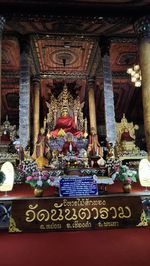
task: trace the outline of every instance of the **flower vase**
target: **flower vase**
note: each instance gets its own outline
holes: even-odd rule
[[[132,188],[130,183],[124,183],[122,187],[123,188],[123,192],[126,193],[130,193]]]
[[[42,188],[35,188],[34,191],[34,196],[37,197],[42,197],[43,196],[43,192],[44,192]]]

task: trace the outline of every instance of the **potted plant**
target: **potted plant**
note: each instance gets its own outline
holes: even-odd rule
[[[38,170],[38,171],[33,172],[32,174],[26,177],[26,183],[30,184],[34,189],[34,195],[37,196],[42,196],[43,194],[44,188],[51,186],[59,187],[60,177],[54,177],[50,176],[49,172],[47,171]]]
[[[31,185],[34,189],[34,195],[37,196],[42,196],[43,194],[43,189],[46,187],[50,186],[49,175],[48,171],[42,171],[38,170],[34,172],[28,176],[27,175],[26,180],[25,182]]]
[[[129,193],[131,190],[131,184],[132,182],[136,182],[137,181],[136,179],[137,175],[137,171],[135,170],[130,169],[127,165],[122,165],[118,168],[120,169],[115,173],[115,177],[116,179],[121,181],[122,183],[123,181],[123,191],[127,193]]]

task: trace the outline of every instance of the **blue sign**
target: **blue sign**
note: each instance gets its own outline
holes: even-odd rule
[[[60,181],[60,196],[66,197],[79,196],[89,196],[98,195],[98,188],[96,180],[94,180],[93,176],[86,176],[82,177],[76,176],[66,176],[68,177],[63,177]]]

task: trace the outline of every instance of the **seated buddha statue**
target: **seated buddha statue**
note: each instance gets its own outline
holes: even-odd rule
[[[5,130],[2,135],[0,139],[1,139],[1,143],[6,144],[10,143],[11,142],[10,135],[9,131]]]
[[[75,154],[73,155],[77,155],[78,153],[78,151],[76,143],[74,142],[72,133],[67,133],[66,136],[66,140],[63,145],[62,149],[62,153],[65,155],[69,154],[71,155]]]
[[[68,132],[72,133],[74,136],[78,137],[82,136],[82,132],[78,131],[76,127],[75,122],[73,117],[69,116],[69,114],[67,106],[62,107],[61,116],[57,119],[55,128],[52,132],[51,130],[51,136],[56,137],[62,136],[66,134]]]
[[[139,154],[140,150],[139,151],[139,147],[137,147],[135,143],[136,137],[135,131],[139,129],[138,125],[133,124],[133,122],[128,122],[125,116],[125,114],[123,114],[123,118],[122,118],[120,123],[116,123],[116,131],[117,135],[115,148],[115,152],[116,156],[126,156],[130,155],[131,156]]]
[[[124,128],[124,130],[122,134],[121,135],[121,143],[123,150],[130,151],[135,149],[135,147],[134,138],[132,137],[128,128]]]
[[[125,128],[123,133],[121,135],[121,141],[134,141],[133,137],[131,136],[129,130],[126,128]]]

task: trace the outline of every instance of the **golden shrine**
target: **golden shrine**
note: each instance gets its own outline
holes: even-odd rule
[[[134,158],[140,159],[147,155],[148,154],[144,151],[140,151],[140,148],[136,146],[135,142],[136,140],[136,129],[137,131],[139,129],[138,125],[134,125],[133,122],[128,122],[125,116],[125,114],[123,114],[123,118],[122,118],[120,123],[116,123],[116,136],[117,134],[116,144],[115,148],[116,156],[124,158],[127,157],[131,159]]]
[[[87,123],[86,119],[83,118],[83,114],[82,110],[84,106],[84,101],[82,104],[80,101],[80,97],[78,96],[74,99],[70,92],[68,90],[66,84],[65,84],[63,89],[61,93],[59,95],[57,99],[56,99],[54,95],[51,96],[50,103],[48,102],[46,102],[48,109],[47,117],[45,118],[44,122],[44,126],[45,130],[48,129],[48,133],[49,132],[55,128],[57,119],[61,116],[62,112],[65,108],[68,112],[68,115],[74,118],[76,129],[84,133],[87,133]]]
[[[8,116],[6,116],[6,119],[2,125],[0,125],[0,164],[5,163],[3,162],[9,161],[13,163],[15,163],[18,158],[18,154],[14,153],[16,152],[9,151],[9,146],[15,139],[17,134],[16,125],[11,125],[8,119]]]
[[[71,156],[76,162],[76,156],[79,155],[83,158],[84,157],[83,161],[87,164],[87,154],[88,142],[87,135],[88,137],[87,128],[87,119],[83,117],[83,111],[82,111],[84,104],[80,102],[80,97],[78,96],[74,98],[68,90],[68,89],[65,83],[62,91],[57,98],[53,95],[51,95],[50,101],[46,103],[48,110],[47,116],[44,119],[43,123],[43,127],[41,131],[41,135],[39,139],[36,143],[34,149],[33,157],[36,161],[40,167],[47,165],[49,160],[49,162],[52,168],[58,167],[59,163],[58,159],[67,156]],[[41,149],[38,154],[37,149]],[[48,160],[47,162],[45,158]]]

